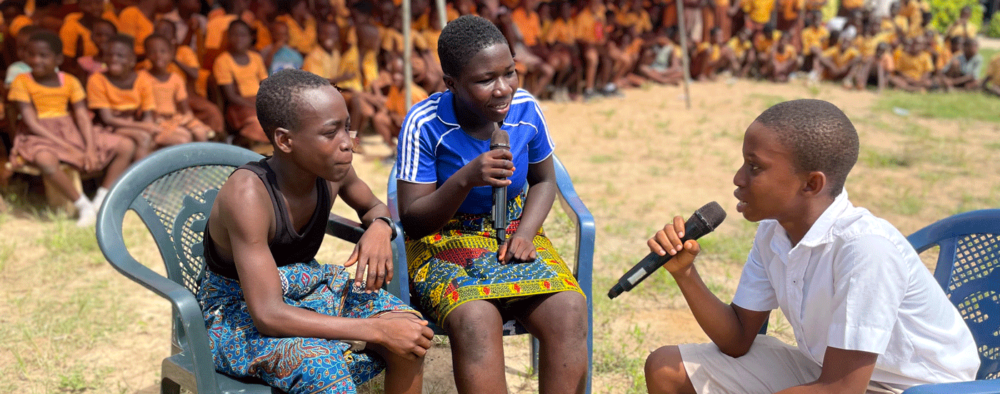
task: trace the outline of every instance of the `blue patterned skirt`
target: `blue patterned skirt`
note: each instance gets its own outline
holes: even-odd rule
[[[203,311],[216,370],[235,377],[254,377],[264,380],[268,384],[290,393],[355,393],[355,387],[378,375],[385,368],[384,361],[371,351],[351,352],[351,344],[342,341],[300,337],[280,338],[264,336],[257,331],[248,310],[238,281],[207,271],[196,296]],[[350,318],[373,318],[389,312],[409,312],[420,315],[392,295],[381,290],[367,295],[363,289],[353,289],[353,281],[341,265],[323,265],[313,261],[279,267],[284,300],[287,304],[326,315]]]

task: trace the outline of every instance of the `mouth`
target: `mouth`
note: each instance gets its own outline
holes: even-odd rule
[[[738,201],[736,208],[737,212],[742,213],[744,212],[748,205],[748,202],[742,198],[739,192],[739,188],[738,190],[734,191],[734,196]]]
[[[503,102],[498,104],[492,105],[488,105],[487,108],[493,111],[498,112],[502,112],[508,109],[511,101],[507,100]]]

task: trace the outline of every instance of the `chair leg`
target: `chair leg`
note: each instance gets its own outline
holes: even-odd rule
[[[538,374],[539,362],[539,351],[540,345],[538,339],[532,335],[530,336],[531,340],[531,371],[533,376],[536,376]]]
[[[180,394],[181,388],[179,384],[167,378],[161,378],[161,391],[160,389],[161,394]]]

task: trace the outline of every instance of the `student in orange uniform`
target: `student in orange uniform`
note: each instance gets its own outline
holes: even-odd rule
[[[549,56],[553,57],[556,72],[553,82],[555,89],[553,99],[559,101],[569,101],[569,88],[574,86],[580,72],[579,52],[575,40],[575,32],[572,22],[572,6],[570,2],[564,0],[553,5],[557,17],[553,19],[546,33],[545,42],[549,45],[550,51]]]
[[[67,15],[59,32],[59,36],[62,42],[64,59],[61,69],[71,73],[78,77],[86,75],[76,60],[81,57],[95,57],[100,50],[91,38],[91,33],[94,23],[100,19],[103,12],[103,0],[80,0],[78,5],[81,12],[75,12]]]
[[[986,93],[996,97],[1000,97],[1000,54],[996,54],[991,60],[988,66],[985,77],[982,82],[982,90]]]
[[[96,112],[99,123],[112,129],[114,133],[130,138],[136,145],[135,160],[140,160],[150,153],[158,144],[167,145],[177,142],[170,133],[165,133],[153,120],[152,114],[155,108],[150,77],[146,72],[135,72],[135,63],[134,45],[131,36],[119,34],[110,39],[104,55],[104,61],[107,65],[107,71],[91,75],[87,82],[88,102],[89,108]]]
[[[241,20],[234,20],[228,28],[228,51],[218,56],[213,66],[213,76],[220,87],[226,100],[226,119],[228,124],[239,131],[241,136],[251,141],[263,144],[269,142],[256,116],[256,96],[259,85],[267,76],[263,61],[259,54],[251,50],[251,30],[248,24]]]
[[[113,23],[105,19],[99,19],[92,24],[90,38],[98,50],[97,54],[90,56],[81,56],[75,59],[76,65],[78,66],[82,76],[90,77],[89,75],[106,71],[106,66],[104,62],[104,53],[111,38],[117,34],[117,29]]]
[[[602,60],[601,52],[607,54],[606,45],[606,40],[604,36],[605,14],[605,8],[601,0],[589,0],[577,13],[571,23],[574,27],[576,42],[583,57],[584,73],[584,87],[583,96],[585,100],[592,98],[595,94],[594,90],[598,68]],[[608,89],[602,89],[602,93],[609,93],[615,90],[613,83]],[[610,62],[610,58],[604,56],[604,63]]]
[[[372,118],[372,125],[375,130],[392,150],[396,149],[394,138],[397,138],[403,125],[403,121],[408,109],[405,105],[405,87],[403,58],[393,55],[388,62],[388,72],[391,82],[388,88],[389,92],[386,97],[386,105],[379,109]],[[428,93],[415,83],[411,85],[411,104],[414,105],[428,98]]]
[[[722,48],[726,43],[722,40],[722,33],[720,28],[713,28],[710,33],[711,41],[706,41],[697,44],[697,51],[692,59],[691,68],[691,77],[700,81],[709,80],[714,80],[716,72],[723,63]]]
[[[168,20],[161,20],[156,23],[155,33],[167,38],[176,50],[171,62],[166,68],[171,72],[178,75],[185,84],[187,92],[187,104],[193,112],[194,117],[213,131],[210,135],[224,135],[224,119],[220,110],[216,104],[206,98],[207,82],[211,71],[201,69],[197,55],[189,46],[177,44],[175,24]]]
[[[144,56],[144,48],[143,44],[145,39],[155,31],[154,21],[157,12],[162,12],[169,11],[172,7],[172,3],[168,0],[147,0],[138,2],[136,5],[123,9],[119,15],[118,23],[119,33],[126,34],[132,36],[135,41],[135,54],[140,57]]]
[[[774,17],[776,7],[775,6],[776,0],[750,0],[751,7],[747,15],[747,25],[756,31],[761,31],[765,25],[776,22]]]
[[[339,28],[332,22],[322,21],[318,23],[317,32],[317,37],[318,45],[306,57],[302,69],[329,80],[332,84],[336,85],[345,80],[353,78],[356,74],[352,73],[340,74],[341,55],[338,49],[340,43]]]
[[[201,63],[209,67],[213,65],[216,58],[227,50],[226,40],[228,28],[233,21],[240,19],[243,14],[248,11],[249,0],[218,0],[220,7],[214,10],[222,10],[222,15],[213,16],[210,12],[208,17],[208,21],[205,29],[204,50]]]
[[[290,7],[287,12],[275,18],[275,20],[287,24],[289,29],[289,45],[304,55],[309,54],[316,45],[316,20],[311,14],[307,0],[291,0]]]
[[[164,131],[172,134],[171,138],[177,143],[183,143],[193,141],[205,141],[215,135],[210,128],[195,118],[188,104],[188,92],[184,79],[181,75],[171,71],[169,66],[173,64],[175,51],[171,39],[156,33],[147,37],[144,44],[151,67],[148,71],[150,75],[155,106],[154,119]]]
[[[832,34],[835,38],[837,44],[825,50],[819,60],[820,67],[818,71],[822,75],[824,80],[837,81],[841,81],[847,86],[851,86],[854,81],[849,78],[852,70],[856,64],[860,63],[861,59],[861,55],[859,51],[851,45],[851,41],[837,32]]]
[[[789,74],[797,69],[799,59],[795,47],[791,42],[791,35],[783,35],[779,40],[778,44],[773,48],[770,57],[770,62],[763,72],[763,76],[770,79],[774,82],[787,82],[789,79]]]
[[[896,72],[889,79],[893,86],[903,90],[912,92],[925,91],[932,86],[931,74],[934,70],[934,66],[931,54],[923,50],[924,44],[921,37],[914,39],[908,39],[904,41],[903,50],[899,51],[895,59],[896,67]]]
[[[97,213],[109,188],[132,161],[135,147],[131,140],[95,130],[91,122],[90,115],[84,102],[86,95],[79,81],[70,74],[56,71],[56,66],[62,62],[61,42],[57,34],[42,30],[31,35],[26,51],[28,61],[32,68],[32,72],[19,75],[14,81],[9,92],[9,100],[17,105],[22,121],[14,138],[11,158],[11,162],[30,164],[40,168],[44,179],[53,183],[59,191],[74,203],[78,211],[77,226],[90,226],[95,222]],[[104,179],[93,201],[77,191],[71,181],[59,167],[62,162],[85,172],[106,170]]]
[[[758,70],[763,70],[771,61],[771,55],[774,47],[783,35],[782,32],[776,30],[773,23],[769,23],[764,25],[762,30],[753,36],[753,43],[756,59],[756,66]]]
[[[739,33],[731,38],[721,50],[722,62],[719,67],[728,68],[734,77],[745,77],[748,73],[750,69],[756,62],[756,56],[751,39],[752,32],[748,29],[741,29]]]
[[[805,8],[805,0],[779,0],[779,7],[778,7],[776,28],[786,34],[792,35],[790,43],[797,48],[802,48],[801,35],[804,25],[804,21],[806,13]]]
[[[544,93],[555,72],[554,68],[545,58],[545,49],[539,50],[541,44],[541,24],[540,17],[536,10],[537,0],[521,0],[517,6],[510,13],[505,15],[516,28],[519,36],[514,45],[514,53],[515,61],[525,66],[526,70],[525,75],[519,78],[523,87],[536,97],[541,97]],[[440,64],[436,51],[437,47],[435,40],[432,51]]]
[[[971,9],[968,5],[961,9],[959,17],[946,31],[945,36],[949,38],[952,37],[962,37],[968,39],[972,39],[976,37],[978,30],[974,24],[972,24],[970,20],[971,16]]]
[[[5,0],[0,6],[5,24],[4,29],[2,32],[3,37],[17,37],[20,31],[23,27],[33,25],[33,22],[30,17],[24,14],[24,6],[25,4],[23,0]],[[18,50],[16,43],[16,39],[3,39],[3,59],[5,64],[11,64],[19,61]]]

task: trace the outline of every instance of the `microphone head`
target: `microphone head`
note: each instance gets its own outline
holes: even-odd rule
[[[717,202],[712,201],[697,210],[688,221],[696,219],[703,222],[703,223],[707,228],[705,233],[713,231],[723,222],[726,217],[726,212]]]
[[[493,132],[491,136],[490,143],[490,148],[491,150],[499,148],[509,149],[509,136],[507,132],[501,128],[497,127]]]

